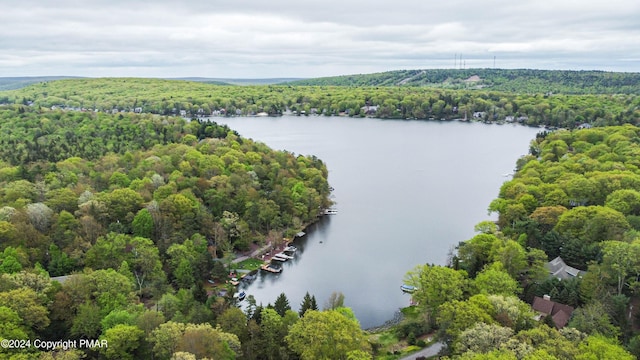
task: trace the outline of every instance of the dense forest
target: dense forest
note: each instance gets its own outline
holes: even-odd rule
[[[460,91],[414,87],[395,87],[283,86],[279,85],[259,86],[223,86],[192,82],[151,79],[75,79],[41,83],[17,90],[0,93],[0,104],[5,103],[29,105],[37,107],[56,108],[115,113],[131,112],[192,117],[199,116],[227,116],[264,114],[274,116],[288,113],[310,115],[315,114],[402,119],[473,120],[497,122],[518,122],[529,125],[545,125],[555,127],[574,128],[584,124],[602,126],[629,123],[635,124],[640,117],[640,97],[636,95],[587,95],[537,94],[531,95],[489,91]]]
[[[444,69],[402,70],[379,73],[340,76],[300,80],[290,83],[296,85],[329,86],[422,86],[438,88],[459,89],[481,89],[504,92],[527,93],[598,94],[638,94],[640,90],[640,73],[621,73],[598,71],[572,71],[521,69]]]
[[[214,320],[233,305],[233,291],[224,296],[208,296],[204,286],[211,279],[226,279],[226,257],[256,245],[281,242],[314,221],[322,209],[330,205],[326,165],[319,159],[269,149],[266,145],[245,139],[226,127],[211,122],[126,113],[116,115],[54,110],[43,111],[21,105],[0,107],[0,175],[0,319],[0,337],[7,339],[108,339],[110,348],[88,353],[114,359],[155,357],[168,359],[174,351],[152,349],[154,343],[164,345],[167,340],[152,340],[152,330],[163,323],[170,332],[180,328],[186,339],[210,339],[212,348],[194,349],[184,345],[183,350],[217,359],[233,358],[241,352],[239,339],[227,329],[216,328]],[[1,356],[24,354],[28,359],[36,348],[21,350],[0,349]],[[76,274],[62,284],[51,282],[48,277]]]
[[[433,338],[447,343],[446,356],[463,359],[631,359],[640,355],[636,291],[640,282],[640,128],[640,98],[636,95],[526,95],[480,90],[451,90],[422,87],[224,86],[192,82],[143,79],[76,79],[39,83],[0,95],[0,153],[0,339],[105,340],[109,346],[78,349],[0,348],[0,357],[15,359],[350,359],[398,359],[401,353],[392,343],[417,349]],[[318,158],[273,150],[198,115],[231,116],[260,114],[279,115],[283,113],[429,119],[473,118],[484,121],[506,121],[507,117],[532,125],[562,126],[570,129],[540,133],[530,146],[530,154],[519,159],[513,178],[504,183],[488,210],[498,213],[498,221],[478,223],[475,237],[459,244],[447,266],[419,265],[407,273],[405,283],[414,285],[413,306],[403,309],[404,320],[381,333],[364,332],[341,294],[335,292],[321,310],[313,294],[307,294],[296,313],[284,293],[272,304],[258,305],[249,295],[245,312],[238,307],[235,287],[227,283],[233,255],[266,244],[279,244],[315,220],[322,209],[331,205],[327,166]],[[550,317],[536,321],[530,303],[544,295],[575,309],[566,327],[559,328]],[[562,281],[550,276],[545,264],[558,255],[585,275]]]

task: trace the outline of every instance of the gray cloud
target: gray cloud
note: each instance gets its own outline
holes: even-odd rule
[[[454,0],[437,2],[420,0],[371,1],[335,0],[296,2],[289,0],[252,1],[244,0],[204,1],[149,1],[99,0],[83,1],[7,0],[0,7],[0,76],[54,75],[167,77],[172,76],[245,77],[311,77],[413,68],[454,67],[454,56],[461,56],[467,67],[492,67],[494,55],[499,68],[593,69],[640,72],[640,3],[636,0],[583,1],[569,0],[541,0],[520,2],[501,0],[478,1]]]

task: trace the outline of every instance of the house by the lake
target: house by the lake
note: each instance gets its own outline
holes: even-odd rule
[[[574,310],[574,308],[570,306],[552,301],[548,295],[544,295],[544,297],[535,297],[532,306],[533,310],[537,313],[536,320],[541,320],[548,316],[550,316],[556,328],[559,329],[563,328],[569,321]]]

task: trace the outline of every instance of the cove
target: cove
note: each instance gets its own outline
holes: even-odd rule
[[[513,171],[517,159],[528,152],[529,143],[541,129],[515,125],[490,125],[478,123],[387,120],[364,118],[305,116],[284,116],[275,118],[263,117],[212,118],[216,122],[228,125],[243,136],[262,142],[275,149],[316,156],[326,162],[338,214],[327,216],[307,229],[307,235],[294,243],[299,249],[294,259],[284,263],[282,273],[276,274],[262,272],[252,284],[242,285],[248,295],[253,295],[259,304],[274,303],[279,293],[285,293],[293,310],[297,311],[306,292],[315,296],[321,309],[334,290],[345,294],[345,305],[352,308],[363,328],[378,326],[393,318],[398,309],[409,305],[410,298],[400,290],[404,274],[420,263],[446,264],[448,254],[455,245],[472,237],[474,225],[483,220],[494,219],[487,214],[487,206],[497,196],[501,185]]]

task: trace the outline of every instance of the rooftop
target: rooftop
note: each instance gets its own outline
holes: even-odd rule
[[[545,267],[549,272],[552,275],[556,277],[561,280],[569,279],[576,277],[581,277],[587,272],[572,267],[566,264],[561,257],[558,256],[546,264]]]

